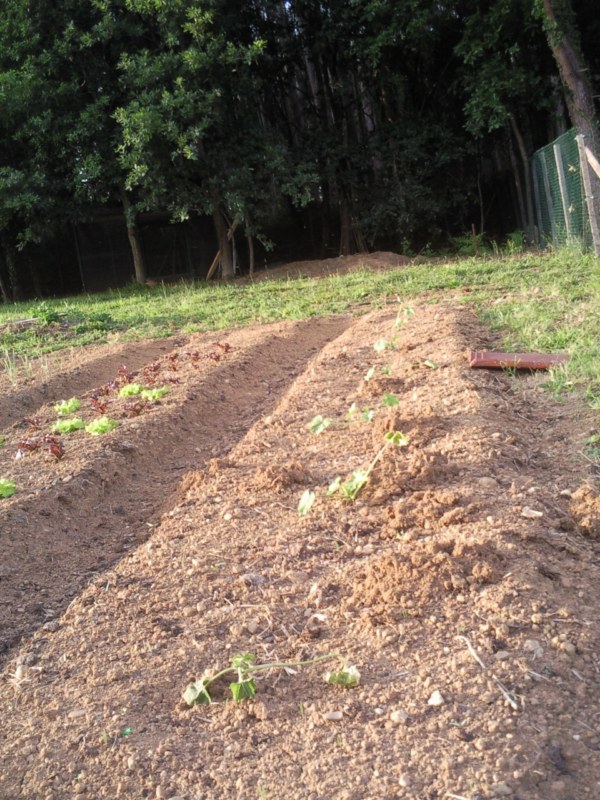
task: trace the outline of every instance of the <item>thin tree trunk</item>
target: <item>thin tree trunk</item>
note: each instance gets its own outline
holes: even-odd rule
[[[506,127],[506,135],[513,176],[517,199],[518,219],[519,225],[524,231],[527,225],[526,216],[526,205],[521,180],[519,168],[511,136]]]
[[[10,289],[8,290],[7,294],[13,302],[19,301],[22,297],[22,293],[14,251],[7,239],[6,235],[2,235],[0,243],[2,248],[7,269],[9,285]]]
[[[228,237],[228,228],[219,207],[216,207],[212,214],[213,223],[215,228],[220,255],[221,273],[221,277],[225,279],[230,279],[234,278],[234,266],[231,243]]]
[[[135,279],[139,284],[145,285],[147,280],[147,274],[139,233],[135,219],[135,215],[125,189],[121,190],[121,199],[123,207],[129,242],[132,255],[134,269]]]
[[[515,137],[522,162],[525,187],[526,221],[525,232],[529,241],[531,242],[535,241],[534,222],[534,207],[532,186],[530,170],[530,162],[523,137],[516,121],[515,117],[511,113],[510,118],[511,127]]]
[[[249,215],[246,212],[244,223],[245,221],[246,235],[247,245],[248,251],[249,271],[249,275],[253,277],[255,266],[255,258],[253,238],[251,231]]]

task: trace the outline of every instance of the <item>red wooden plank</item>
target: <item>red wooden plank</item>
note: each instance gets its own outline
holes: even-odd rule
[[[468,351],[468,357],[470,368],[497,368],[528,369],[532,370],[541,369],[547,369],[552,366],[566,362],[570,356],[563,354],[521,353],[511,353],[491,351]]]

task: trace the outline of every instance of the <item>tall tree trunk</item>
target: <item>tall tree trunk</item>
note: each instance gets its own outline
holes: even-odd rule
[[[535,239],[534,212],[534,207],[532,185],[530,169],[530,161],[523,137],[516,121],[516,118],[511,113],[510,118],[510,123],[518,148],[522,163],[525,188],[526,220],[525,227],[525,231],[528,241],[532,243]]]
[[[145,285],[147,280],[147,274],[139,233],[136,222],[135,214],[133,210],[125,189],[121,190],[121,199],[123,207],[129,242],[133,260],[135,279],[139,284]]]
[[[2,235],[0,239],[0,244],[2,248],[7,269],[9,285],[9,290],[7,293],[13,302],[18,301],[22,299],[22,292],[14,250],[9,241],[7,235]]]
[[[595,112],[592,88],[588,76],[588,71],[582,57],[577,51],[571,36],[567,21],[572,13],[570,0],[541,0],[545,18],[545,29],[547,38],[560,72],[567,106],[572,124],[584,138],[585,146],[589,148],[593,155],[600,161],[600,133]],[[591,211],[600,226],[600,178],[591,170]]]
[[[255,266],[255,258],[253,237],[251,230],[249,214],[246,212],[244,220],[246,231],[246,236],[248,252],[249,275],[253,277]]]
[[[213,223],[215,228],[220,255],[221,273],[221,277],[225,279],[231,279],[235,276],[231,242],[228,236],[228,228],[219,207],[216,207],[212,214]]]

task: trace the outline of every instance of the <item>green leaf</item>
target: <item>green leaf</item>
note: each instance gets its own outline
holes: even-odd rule
[[[438,368],[439,365],[434,361],[430,359],[426,359],[423,361],[423,365],[429,368],[434,369]]]
[[[121,736],[123,737],[127,737],[131,735],[133,733],[133,729],[130,727],[125,727],[121,732]]]
[[[362,415],[362,417],[363,421],[368,422],[370,422],[369,423],[373,421],[375,415],[375,411],[367,407],[363,410]]]
[[[369,472],[360,469],[353,472],[351,478],[347,481],[341,484],[340,490],[344,498],[348,500],[354,501],[362,489],[367,484],[369,477]]]
[[[381,368],[381,372],[382,374],[387,376],[391,375],[391,373],[392,371],[390,366],[384,366]]]
[[[146,400],[150,402],[156,402],[167,394],[169,393],[169,388],[165,386],[151,389],[143,389],[141,392],[141,397]]]
[[[63,416],[74,413],[80,409],[81,405],[80,401],[75,397],[73,397],[68,400],[61,401],[54,406],[54,412],[60,416]]]
[[[385,339],[381,339],[376,342],[373,346],[376,352],[380,353],[386,350],[390,345],[390,343]]]
[[[398,430],[393,432],[389,432],[385,434],[384,439],[394,445],[401,447],[408,445],[409,440],[408,436]]]
[[[0,447],[4,446],[6,440],[4,436],[0,436]]]
[[[256,685],[254,680],[250,679],[243,681],[231,683],[230,688],[234,702],[240,702],[244,700],[252,699],[256,693]]]
[[[86,432],[92,435],[103,435],[115,429],[120,423],[116,420],[106,417],[102,417],[94,420],[85,427]]]
[[[234,655],[231,659],[231,666],[236,669],[247,670],[255,664],[256,658],[253,653],[246,652],[244,653]]]
[[[123,386],[119,391],[119,397],[129,397],[138,395],[143,393],[144,389],[143,385],[138,383],[131,383]]]
[[[337,476],[329,485],[327,491],[327,496],[330,497],[336,494],[340,488],[341,484],[341,477]]]
[[[351,688],[358,686],[360,682],[360,673],[358,669],[355,665],[350,665],[338,671],[334,671],[326,673],[325,680],[328,684]]]
[[[393,407],[399,405],[400,401],[398,397],[390,393],[384,393],[382,400],[383,404],[389,407]]]
[[[298,513],[303,516],[308,514],[314,503],[316,496],[314,492],[308,489],[302,494],[302,495],[298,504]]]
[[[354,401],[349,408],[347,413],[346,414],[346,418],[351,418],[356,414],[358,410],[358,406]]]
[[[211,703],[212,699],[208,691],[208,686],[210,683],[210,677],[205,677],[188,685],[188,686],[182,695],[183,700],[190,706],[197,705],[207,705]]]
[[[79,418],[71,418],[69,419],[65,419],[57,420],[52,427],[52,432],[63,434],[70,433],[84,428],[85,424],[83,420]]]
[[[316,415],[311,421],[308,426],[310,431],[314,434],[319,434],[326,430],[331,424],[332,426],[334,420],[330,418],[325,418],[321,415]]]
[[[14,482],[8,479],[0,479],[0,498],[8,498],[15,494],[16,490],[16,486]]]

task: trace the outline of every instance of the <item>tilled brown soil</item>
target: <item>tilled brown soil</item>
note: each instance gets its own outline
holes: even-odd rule
[[[600,649],[598,640],[600,503],[593,473],[580,453],[596,422],[574,398],[559,406],[542,390],[543,377],[468,370],[464,351],[494,344],[467,309],[448,306],[417,306],[407,315],[391,307],[360,318],[340,317],[161,342],[102,348],[42,385],[5,390],[0,403],[0,477],[12,477],[20,491],[0,503],[0,642],[3,671],[0,686],[0,799],[121,798],[319,800],[482,798],[589,800],[600,796]],[[339,652],[362,673],[360,686],[347,690],[324,683],[325,664],[259,673],[255,701],[235,705],[218,685],[212,706],[187,707],[180,696],[189,682],[249,651],[261,662],[298,661]],[[82,431],[61,437],[66,455],[57,461],[45,444],[15,461],[17,448],[50,433],[54,403],[77,394],[85,422],[104,412],[121,422],[114,432],[95,438]],[[326,494],[331,481],[367,467],[393,430],[407,434],[407,446],[387,448],[355,502]],[[171,388],[158,405],[118,397],[119,385],[130,379]],[[318,413],[334,422],[320,434],[310,433],[309,424]],[[315,493],[314,505],[303,517],[297,503],[307,489]]]

